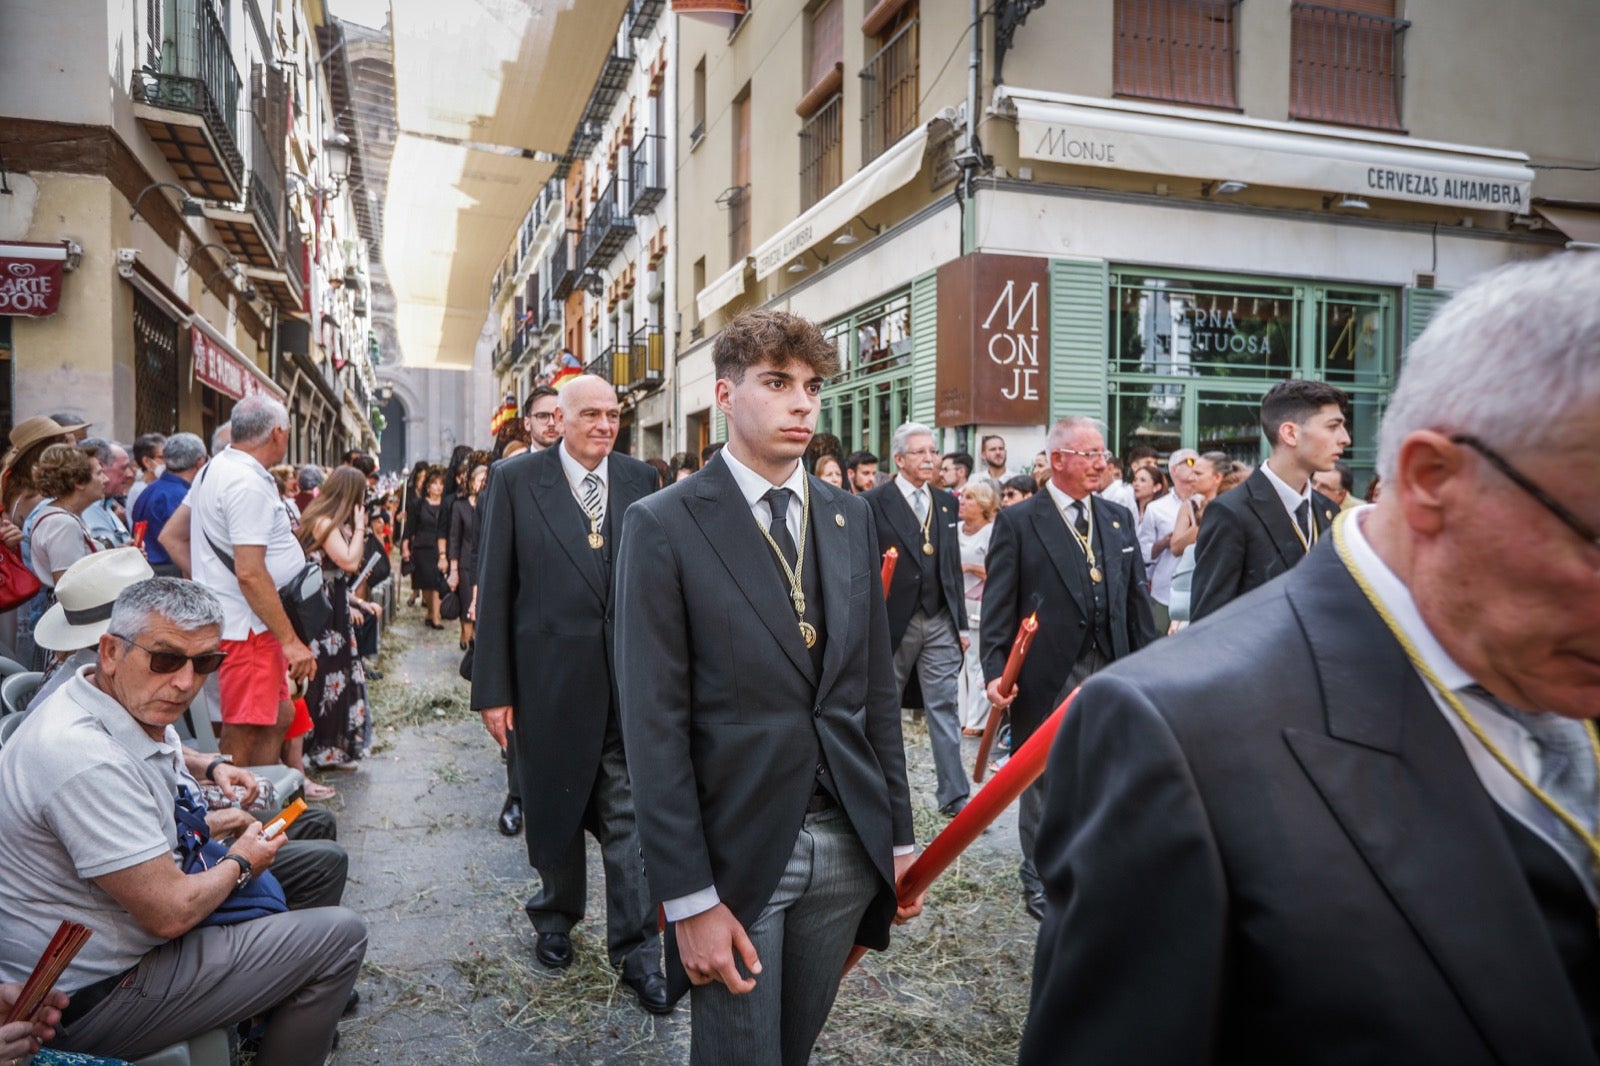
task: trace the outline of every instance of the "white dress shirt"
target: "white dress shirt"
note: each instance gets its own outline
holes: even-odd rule
[[[1122,505],[1134,515],[1138,514],[1137,502],[1132,485],[1119,477],[1108,486],[1096,494],[1107,500]]]
[[[925,482],[920,490],[912,486],[910,482],[901,474],[896,474],[894,480],[912,513],[921,522],[924,516],[930,514],[933,501],[930,483]],[[920,491],[922,495],[922,502],[925,509],[920,516],[918,513],[916,495]],[[931,523],[929,529],[929,539],[934,540]]]
[[[1075,522],[1074,517],[1070,509],[1074,503],[1082,504],[1085,520],[1090,524],[1092,536],[1093,514],[1089,496],[1087,495],[1080,500],[1072,497],[1060,488],[1052,480],[1046,482],[1046,488],[1064,522],[1075,528]]]
[[[1177,516],[1183,504],[1174,491],[1168,491],[1147,504],[1139,523],[1138,536],[1148,569],[1151,598],[1165,607],[1170,602],[1172,578],[1178,560],[1168,547],[1152,557],[1155,541],[1170,537],[1174,530]]]
[[[568,452],[563,441],[557,445],[560,462],[571,489],[582,510],[584,497],[583,486],[584,479],[591,473],[598,476],[600,483],[600,508],[597,517],[603,525],[609,494],[609,455],[598,464],[593,471],[588,470]]]
[[[1541,748],[1530,732],[1473,691],[1474,679],[1450,657],[1427,627],[1407,586],[1390,570],[1365,538],[1360,525],[1373,506],[1366,504],[1342,518],[1346,542],[1356,564],[1378,598],[1437,679],[1460,700],[1483,731],[1530,780],[1538,781],[1542,761]],[[1455,733],[1486,792],[1498,806],[1547,843],[1568,863],[1594,905],[1600,906],[1600,891],[1592,871],[1577,864],[1556,833],[1566,831],[1554,814],[1515,779],[1476,738],[1430,683],[1422,679],[1441,714]]]
[[[1298,508],[1302,502],[1306,502],[1308,520],[1315,522],[1311,517],[1310,502],[1312,486],[1309,477],[1303,489],[1298,492],[1292,488],[1271,468],[1270,463],[1263,463],[1261,467],[1270,483],[1275,490],[1292,523],[1299,527],[1302,534],[1309,534],[1308,528],[1299,525]]]

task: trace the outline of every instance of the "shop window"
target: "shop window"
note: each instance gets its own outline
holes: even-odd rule
[[[178,432],[179,366],[178,324],[155,302],[136,290],[134,294],[133,315],[136,416],[139,431]],[[209,429],[204,439],[209,443]]]
[[[1236,109],[1235,60],[1237,51],[1234,14],[1241,0],[1115,0],[1114,91],[1116,95],[1214,107]]]
[[[1293,287],[1231,283],[1200,283],[1170,277],[1118,277],[1113,294],[1114,371],[1169,375],[1214,375],[1291,376],[1299,311]]]
[[[912,383],[910,314],[911,294],[907,291],[826,324],[822,333],[839,351],[841,373],[824,388],[819,430],[839,437],[847,453],[864,448],[886,459],[893,429],[910,419]]]
[[[1395,0],[1326,0],[1320,3],[1291,3],[1291,27],[1290,118],[1403,132],[1401,101],[1403,81],[1403,36],[1410,23],[1395,17]]]
[[[1321,301],[1321,311],[1318,317],[1317,376],[1342,387],[1359,386],[1388,386],[1392,384],[1391,361],[1388,354],[1393,345],[1388,324],[1390,301],[1386,296],[1329,290]]]

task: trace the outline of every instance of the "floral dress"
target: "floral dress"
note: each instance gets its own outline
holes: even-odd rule
[[[316,675],[307,685],[306,704],[313,721],[313,731],[306,740],[304,757],[308,766],[325,767],[357,762],[370,752],[371,728],[364,673],[348,611],[349,599],[346,574],[323,559],[324,580],[328,586],[332,610],[321,634],[309,644],[317,663]]]

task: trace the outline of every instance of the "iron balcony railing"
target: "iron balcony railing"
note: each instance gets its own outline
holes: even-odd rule
[[[1291,55],[1290,118],[1402,132],[1403,36],[1410,23],[1400,19],[1359,13],[1310,3],[1292,3],[1291,8]]]
[[[749,255],[750,241],[751,193],[748,184],[731,189],[726,195],[726,202],[729,218],[729,253],[730,263],[737,263]]]
[[[257,116],[251,115],[252,150],[248,191],[249,208],[263,231],[270,239],[275,255],[281,245],[283,197],[283,177],[269,144],[262,122]]]
[[[625,366],[618,369],[615,386],[623,392],[660,385],[664,379],[665,359],[664,334],[661,325],[647,324],[636,329],[631,336]]]
[[[303,237],[297,223],[286,226],[284,248],[284,263],[285,273],[295,294],[303,301],[305,289],[304,264],[305,251]]]
[[[581,262],[579,258],[579,251],[584,232],[580,229],[568,228],[563,236],[558,240],[549,260],[548,275],[552,280],[551,294],[558,300],[564,300],[572,293],[581,271]]]
[[[842,179],[842,92],[835,95],[805,122],[799,134],[801,155],[800,173],[802,210],[809,208],[839,185]]]
[[[912,19],[891,37],[875,55],[865,63],[860,74],[863,90],[863,165],[876,158],[891,145],[910,132],[917,124],[919,105],[919,71],[918,48],[919,20]]]
[[[605,265],[624,247],[628,239],[635,231],[635,224],[625,208],[627,181],[619,174],[608,183],[597,199],[585,225],[580,261],[585,269],[596,269]]]
[[[1115,95],[1227,108],[1236,107],[1235,76],[1235,11],[1242,0],[1115,0],[1114,89]]]
[[[619,349],[615,343],[606,347],[584,366],[584,373],[596,375],[610,381],[615,385],[614,367]]]
[[[666,0],[631,0],[628,17],[631,35],[636,39],[647,37],[654,28],[665,7]]]
[[[637,215],[651,212],[663,200],[666,189],[665,138],[662,134],[645,134],[633,148],[631,163],[632,178],[631,183],[632,202],[629,209],[630,214]]]
[[[231,54],[229,42],[209,0],[167,0],[167,35],[163,42],[158,70],[137,70],[132,81],[132,96],[137,102],[200,116],[222,153],[236,184],[243,184],[244,162],[239,148],[238,115],[242,83]]]

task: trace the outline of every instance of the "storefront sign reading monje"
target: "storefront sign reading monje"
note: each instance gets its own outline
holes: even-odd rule
[[[935,422],[939,426],[981,423],[992,425],[1039,425],[1047,419],[1049,343],[1049,287],[1048,260],[1038,257],[973,253],[942,265],[937,274],[937,340]]]

